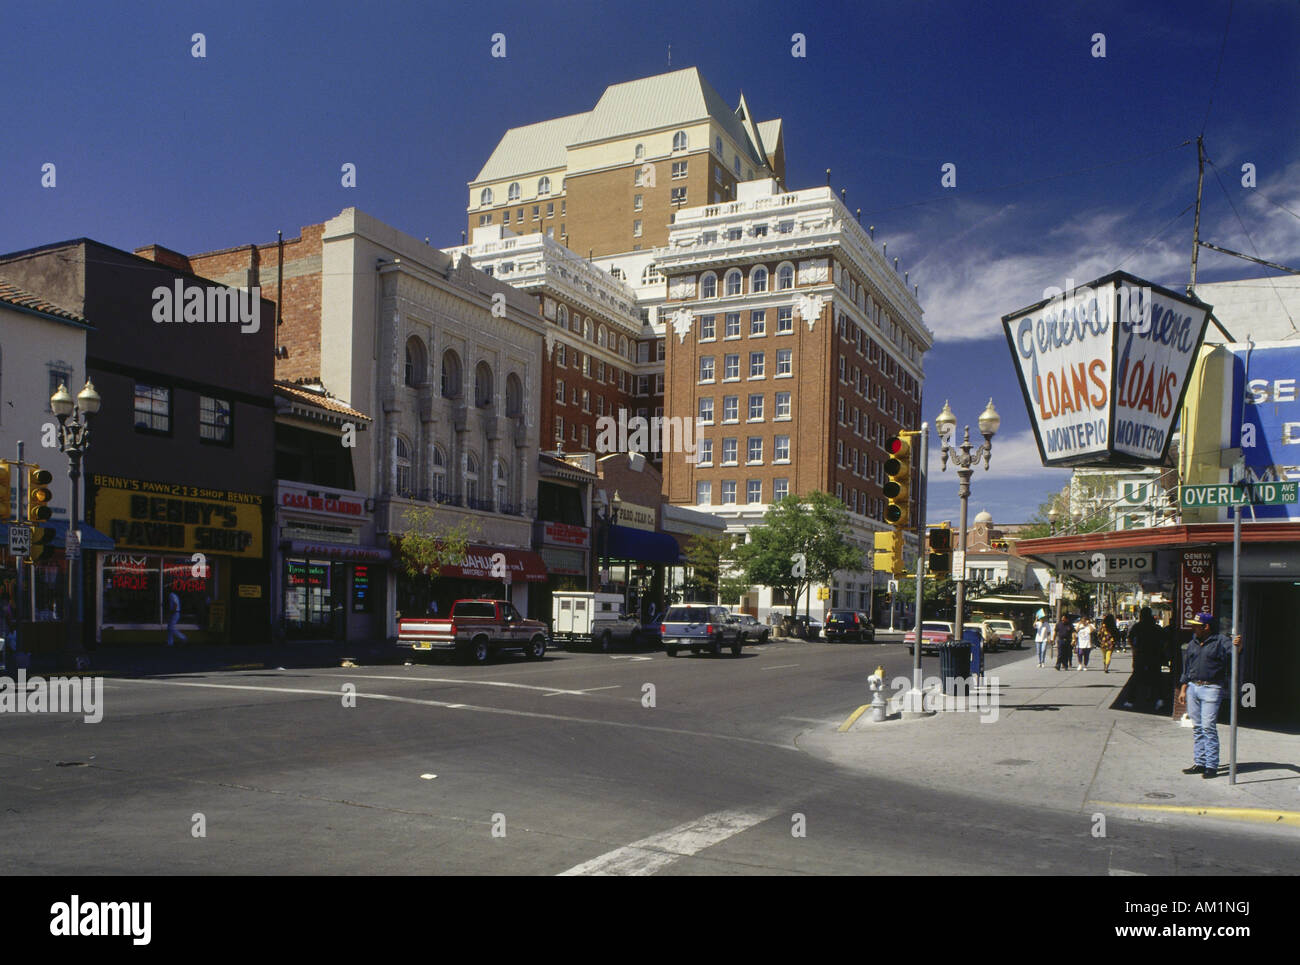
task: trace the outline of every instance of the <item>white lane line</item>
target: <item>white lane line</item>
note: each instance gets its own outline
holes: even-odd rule
[[[410,682],[430,682],[454,684],[462,684],[470,686],[485,686],[540,691],[546,694],[583,695],[586,691],[523,684],[510,682],[451,678],[434,678],[418,676],[338,674],[312,675],[312,676],[345,677],[350,680],[359,679],[392,680]]]
[[[791,668],[799,666],[798,664],[790,664],[788,665],[780,665],[768,667],[761,667],[760,670],[767,671]]]
[[[793,751],[801,750],[795,745],[725,734],[714,733],[563,715],[440,701],[358,691],[352,696],[370,699],[449,709],[460,709],[483,713],[593,725],[721,740]],[[342,694],[340,690],[320,690],[252,685],[241,685],[154,679],[150,678],[127,678],[130,683],[183,687],[252,691],[312,696],[326,696],[337,702]]]
[[[617,689],[622,685],[607,685],[607,686],[588,688],[576,692],[580,694],[586,694],[598,691],[612,689]],[[542,695],[547,697],[559,694],[564,694],[573,693],[570,691],[558,690],[545,693]]]
[[[753,811],[728,810],[713,813],[611,851],[561,872],[559,876],[643,876],[652,874],[684,857],[689,857],[773,817],[779,812],[775,810]]]

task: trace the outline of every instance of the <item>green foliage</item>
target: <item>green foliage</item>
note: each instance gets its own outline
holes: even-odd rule
[[[690,598],[698,601],[716,602],[719,590],[719,583],[724,561],[728,559],[733,551],[734,536],[725,535],[693,535],[687,542],[685,550],[686,563],[691,569],[691,575],[683,583],[683,589],[688,592]]]
[[[473,537],[468,520],[452,526],[441,525],[433,507],[412,507],[404,513],[407,529],[402,534],[390,534],[390,541],[397,552],[400,564],[411,577],[425,577],[431,580],[436,579],[444,565],[460,565],[466,559],[469,541]]]

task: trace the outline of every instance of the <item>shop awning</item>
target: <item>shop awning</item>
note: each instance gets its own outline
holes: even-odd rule
[[[350,544],[344,544],[315,541],[294,540],[283,543],[282,547],[288,554],[311,559],[334,560],[352,562],[383,562],[392,559],[392,551],[387,548]]]
[[[115,548],[115,542],[100,531],[84,522],[79,522],[78,527],[81,538],[81,546],[83,551],[94,551],[99,552],[110,551]],[[56,548],[64,548],[66,540],[66,536],[69,526],[69,521],[64,519],[52,519],[43,523],[45,527],[54,529],[54,536],[50,544]]]
[[[675,538],[668,534],[622,526],[615,524],[608,527],[607,544],[603,549],[605,558],[611,560],[624,560],[649,563],[676,564],[681,561],[681,549]]]
[[[468,547],[468,552],[465,561],[459,565],[446,565],[440,568],[439,577],[446,577],[483,580],[501,579],[492,575],[494,554],[504,554],[506,568],[510,574],[512,582],[546,582],[547,570],[544,562],[538,553],[528,550],[480,545],[475,544]]]

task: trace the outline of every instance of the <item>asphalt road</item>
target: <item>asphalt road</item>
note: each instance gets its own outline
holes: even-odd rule
[[[808,755],[795,745],[801,731],[841,720],[868,698],[865,677],[881,662],[890,677],[907,674],[912,660],[902,646],[790,642],[747,648],[742,658],[552,652],[540,664],[503,654],[487,666],[431,665],[247,671],[105,681],[103,722],[90,725],[68,715],[0,714],[1,868],[7,873],[506,874],[614,873],[699,874],[1292,874],[1300,846],[1250,834],[1112,820],[1104,841],[1091,837],[1088,815],[912,787],[899,775],[850,772]]]

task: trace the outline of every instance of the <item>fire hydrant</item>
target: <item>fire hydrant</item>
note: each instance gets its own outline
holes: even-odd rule
[[[887,705],[884,694],[885,689],[884,670],[883,666],[878,666],[872,675],[867,679],[872,693],[871,709],[873,722],[883,722],[886,718]]]

